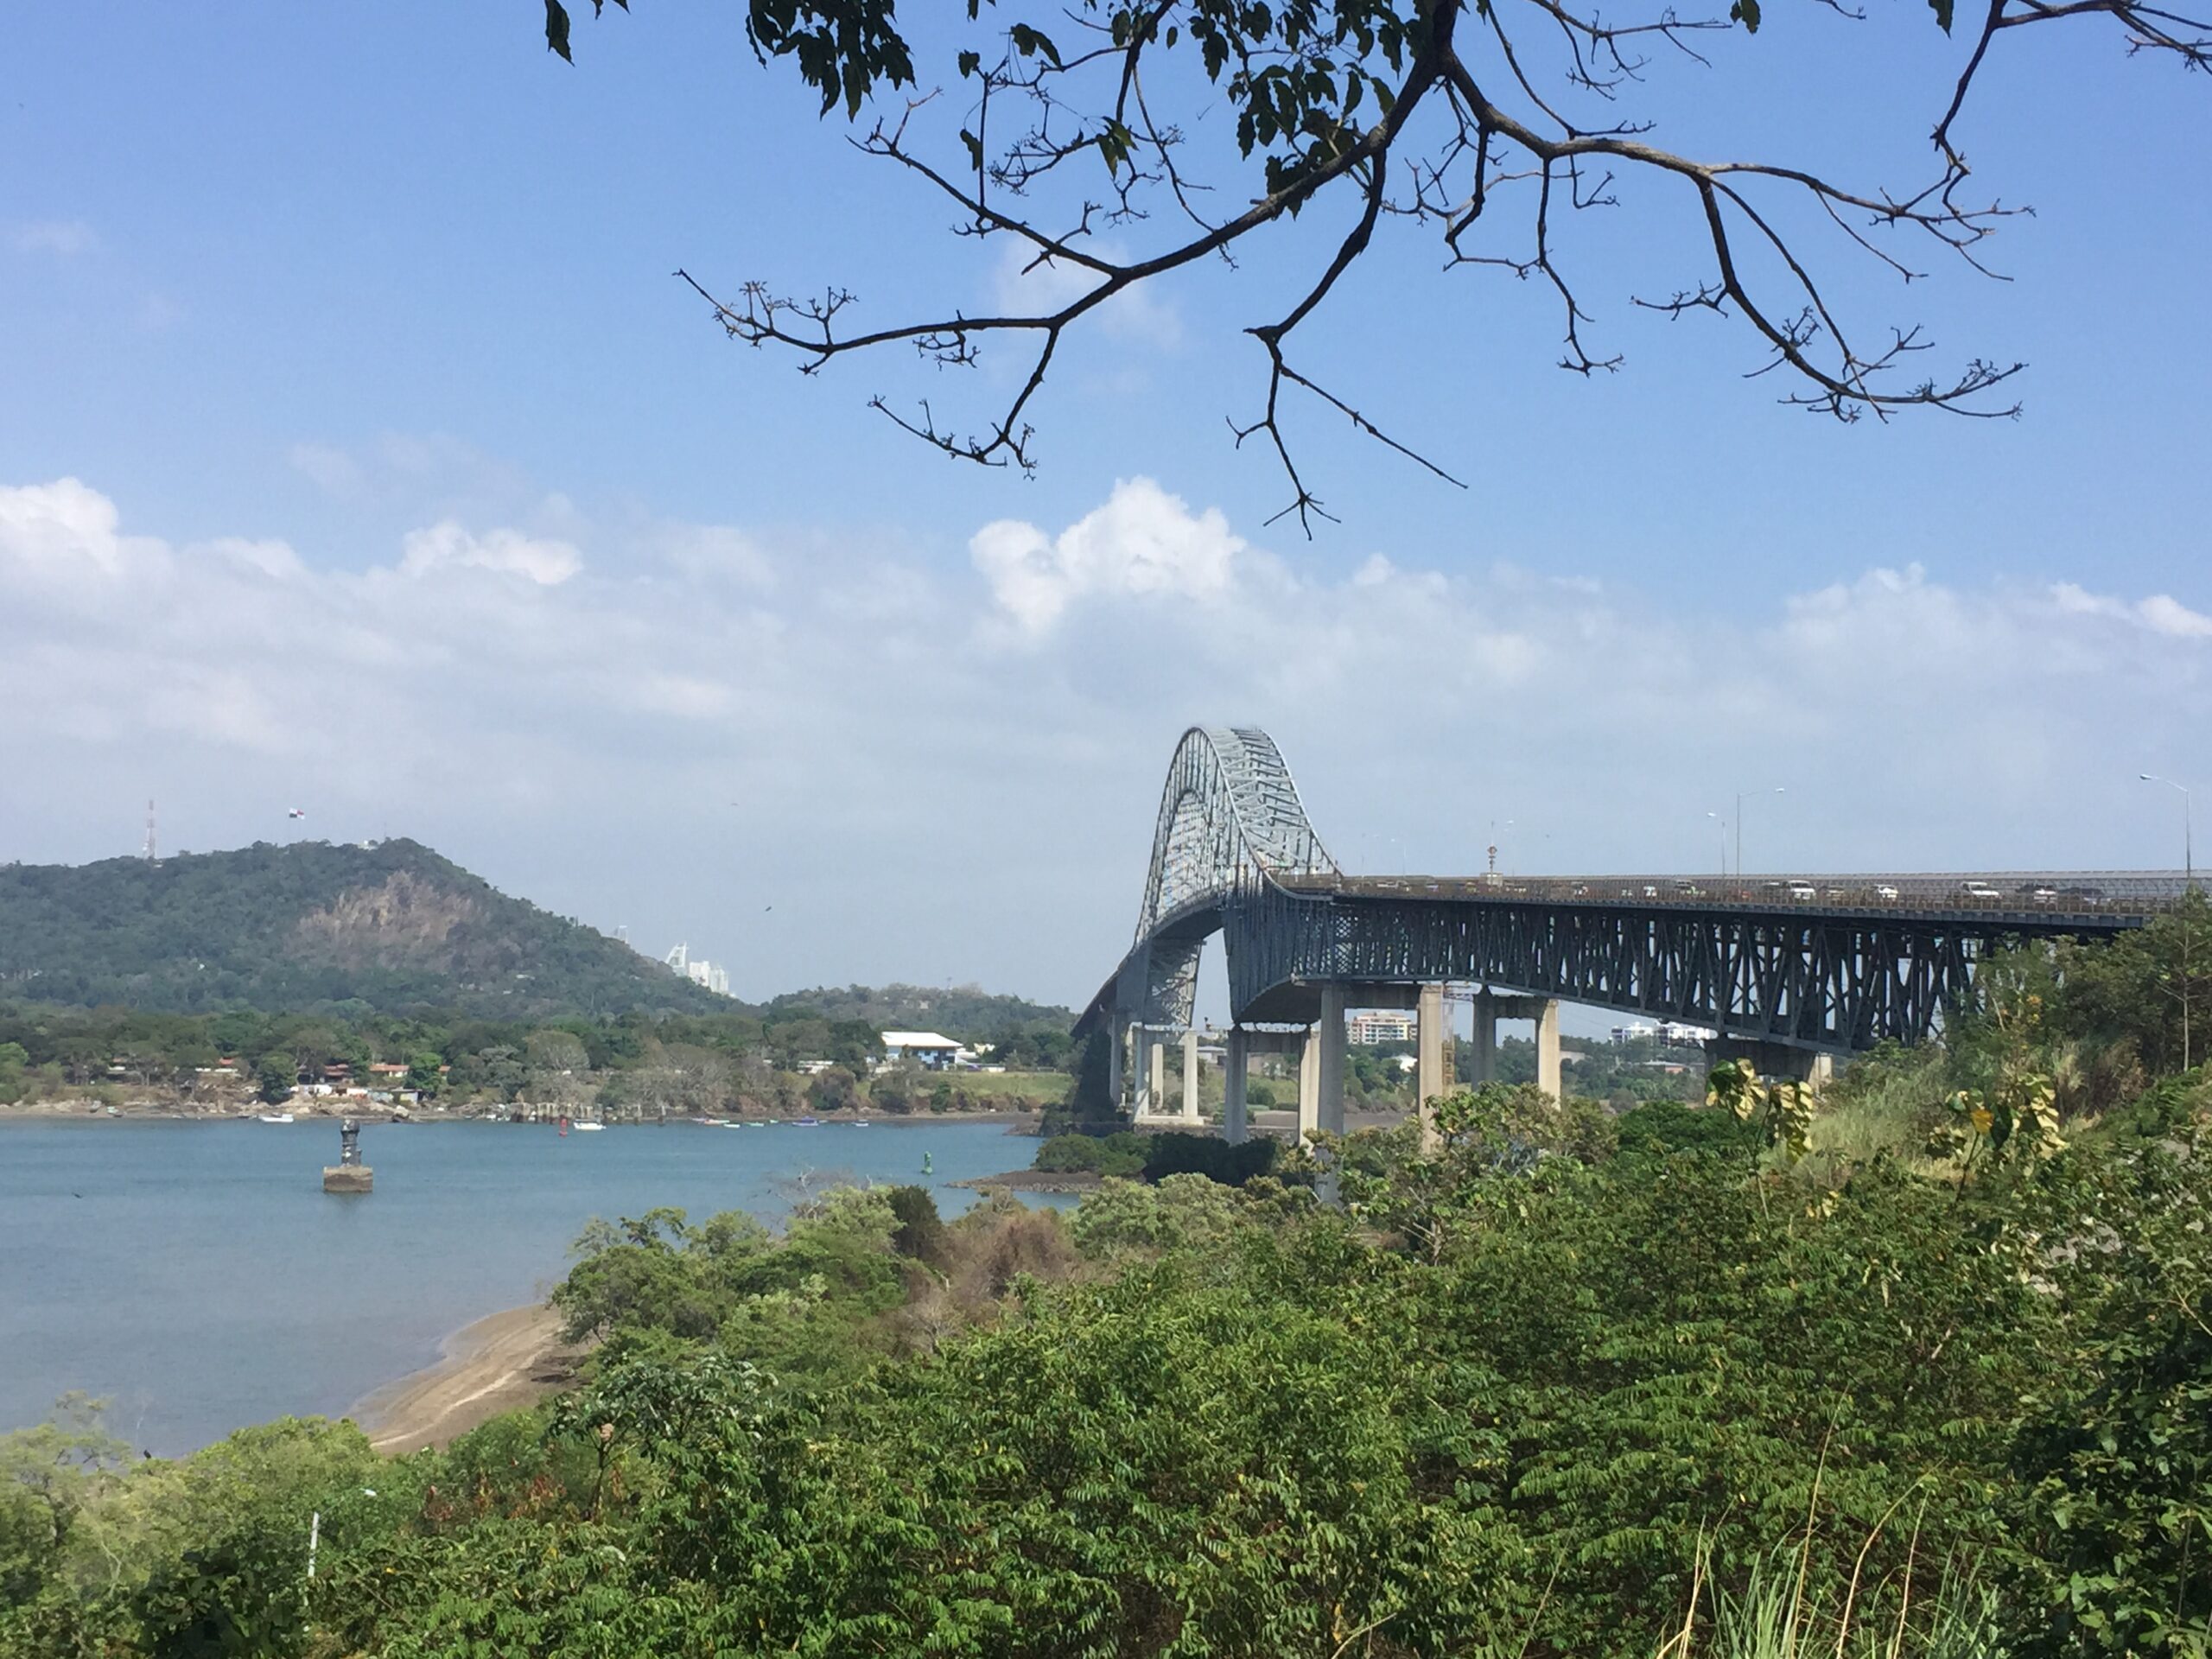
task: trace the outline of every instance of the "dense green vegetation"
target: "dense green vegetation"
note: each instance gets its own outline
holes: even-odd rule
[[[80,867],[0,866],[0,995],[73,1006],[123,1005],[154,1012],[200,1012],[244,1007],[274,1012],[401,1013],[437,1007],[482,1018],[521,1019],[569,1013],[605,1018],[632,1010],[710,1011],[724,1001],[594,930],[499,893],[486,882],[415,842],[396,838],[369,846],[306,842],[162,859],[114,859]]]
[[[296,1081],[321,1079],[329,1066],[346,1067],[347,1081],[416,1091],[449,1107],[523,1103],[620,1113],[780,1112],[806,1103],[834,1109],[860,1105],[896,1113],[1036,1106],[1058,1101],[1068,1084],[1060,1074],[999,1075],[933,1074],[899,1070],[872,1072],[883,1056],[877,1030],[861,1020],[830,1020],[794,1007],[766,1018],[751,1012],[494,1020],[429,1012],[410,1015],[268,1014],[239,1009],[216,1014],[151,1014],[118,1008],[86,1009],[0,1003],[0,1105],[27,1098],[117,1100],[159,1095],[187,1105],[233,1103],[251,1088],[270,1102],[284,1098]],[[379,1062],[405,1071],[374,1076],[369,1067]],[[819,1064],[829,1070],[802,1075],[798,1068]]]
[[[1241,1185],[1255,1177],[1269,1173],[1274,1167],[1280,1143],[1259,1137],[1233,1147],[1215,1137],[1176,1132],[1141,1133],[1122,1131],[1104,1135],[1070,1133],[1051,1135],[1041,1143],[1033,1162],[1034,1169],[1046,1173],[1087,1173],[1157,1182],[1175,1174],[1197,1173],[1224,1184]]]
[[[1688,1656],[2196,1656],[2212,1649],[2212,1071],[2164,1070],[2142,1056],[2178,1052],[2180,1003],[2111,1018],[2113,981],[2172,957],[2180,923],[2108,959],[2047,950],[1993,962],[1944,1046],[1872,1057],[1815,1100],[1717,1071],[1713,1107],[1652,1102],[1624,1115],[1498,1084],[1441,1103],[1442,1149],[1421,1157],[1411,1128],[1358,1134],[1234,1187],[1195,1173],[1106,1182],[1067,1218],[995,1201],[948,1225],[917,1189],[830,1194],[774,1236],[746,1217],[654,1214],[592,1228],[555,1300],[575,1334],[601,1338],[581,1389],[432,1452],[379,1463],[345,1426],[275,1424],[177,1463],[124,1466],[85,1411],[0,1442],[0,1656],[737,1654]],[[1322,1204],[1308,1179],[1332,1166],[1342,1203]],[[307,1575],[308,1516],[321,1516],[316,1573]]]

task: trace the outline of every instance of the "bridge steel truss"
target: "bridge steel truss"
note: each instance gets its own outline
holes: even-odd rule
[[[1687,882],[1629,884],[1618,899],[1588,896],[1581,883],[1554,882],[1542,893],[1467,890],[1471,884],[1346,880],[1307,820],[1289,772],[1271,738],[1254,728],[1192,728],[1179,742],[1163,792],[1134,945],[1077,1023],[1078,1036],[1104,1026],[1117,1045],[1128,1026],[1186,1029],[1192,1022],[1198,963],[1206,938],[1224,935],[1233,1017],[1242,1024],[1306,1024],[1319,1017],[1324,985],[1364,995],[1382,988],[1459,982],[1705,1026],[1732,1038],[1817,1051],[1847,1052],[1927,1039],[1968,992],[1976,963],[1998,943],[2018,938],[2107,935],[2143,925],[2153,903],[2058,915],[1961,907],[1937,894],[1878,889],[1899,902],[1876,908],[1838,905],[1683,902]],[[1666,895],[1639,904],[1630,893]]]
[[[1996,944],[2012,938],[2083,931],[2081,923],[1923,913],[1857,915],[1731,908],[1702,909],[1471,898],[1427,899],[1302,893],[1274,883],[1249,883],[1229,897],[1222,908],[1233,1007],[1240,1020],[1309,1020],[1321,983],[1468,982],[1707,1027],[1731,1037],[1819,1051],[1863,1051],[1886,1041],[1923,1041],[1968,992],[1975,963]]]

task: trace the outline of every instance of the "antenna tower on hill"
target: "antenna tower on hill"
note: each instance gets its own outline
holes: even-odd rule
[[[158,862],[156,808],[155,803],[150,798],[147,805],[144,850],[143,855],[149,863]]]

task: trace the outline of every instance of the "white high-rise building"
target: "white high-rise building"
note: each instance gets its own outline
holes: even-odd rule
[[[1369,1009],[1351,1014],[1347,1022],[1347,1039],[1354,1046],[1372,1046],[1384,1043],[1415,1041],[1418,1035],[1418,1016],[1409,1013]]]
[[[687,944],[680,944],[671,950],[664,959],[666,965],[691,982],[718,995],[729,995],[728,972],[706,959],[690,957]]]

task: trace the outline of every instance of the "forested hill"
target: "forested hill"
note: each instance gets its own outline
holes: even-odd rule
[[[1038,1004],[1016,996],[987,993],[973,985],[948,988],[896,983],[882,987],[823,988],[780,995],[764,1006],[769,1019],[807,1014],[831,1020],[862,1020],[879,1029],[923,1029],[964,1040],[991,1041],[1015,1033],[1065,1033],[1074,1025],[1074,1012],[1064,1007]]]
[[[162,860],[116,859],[84,866],[0,866],[0,997],[86,1006],[123,1004],[146,1010],[189,1012],[244,1005],[277,1013],[330,1007],[385,1014],[426,1007],[486,1017],[728,1009],[732,1005],[592,929],[510,897],[416,842],[397,838],[370,846],[301,842]]]

